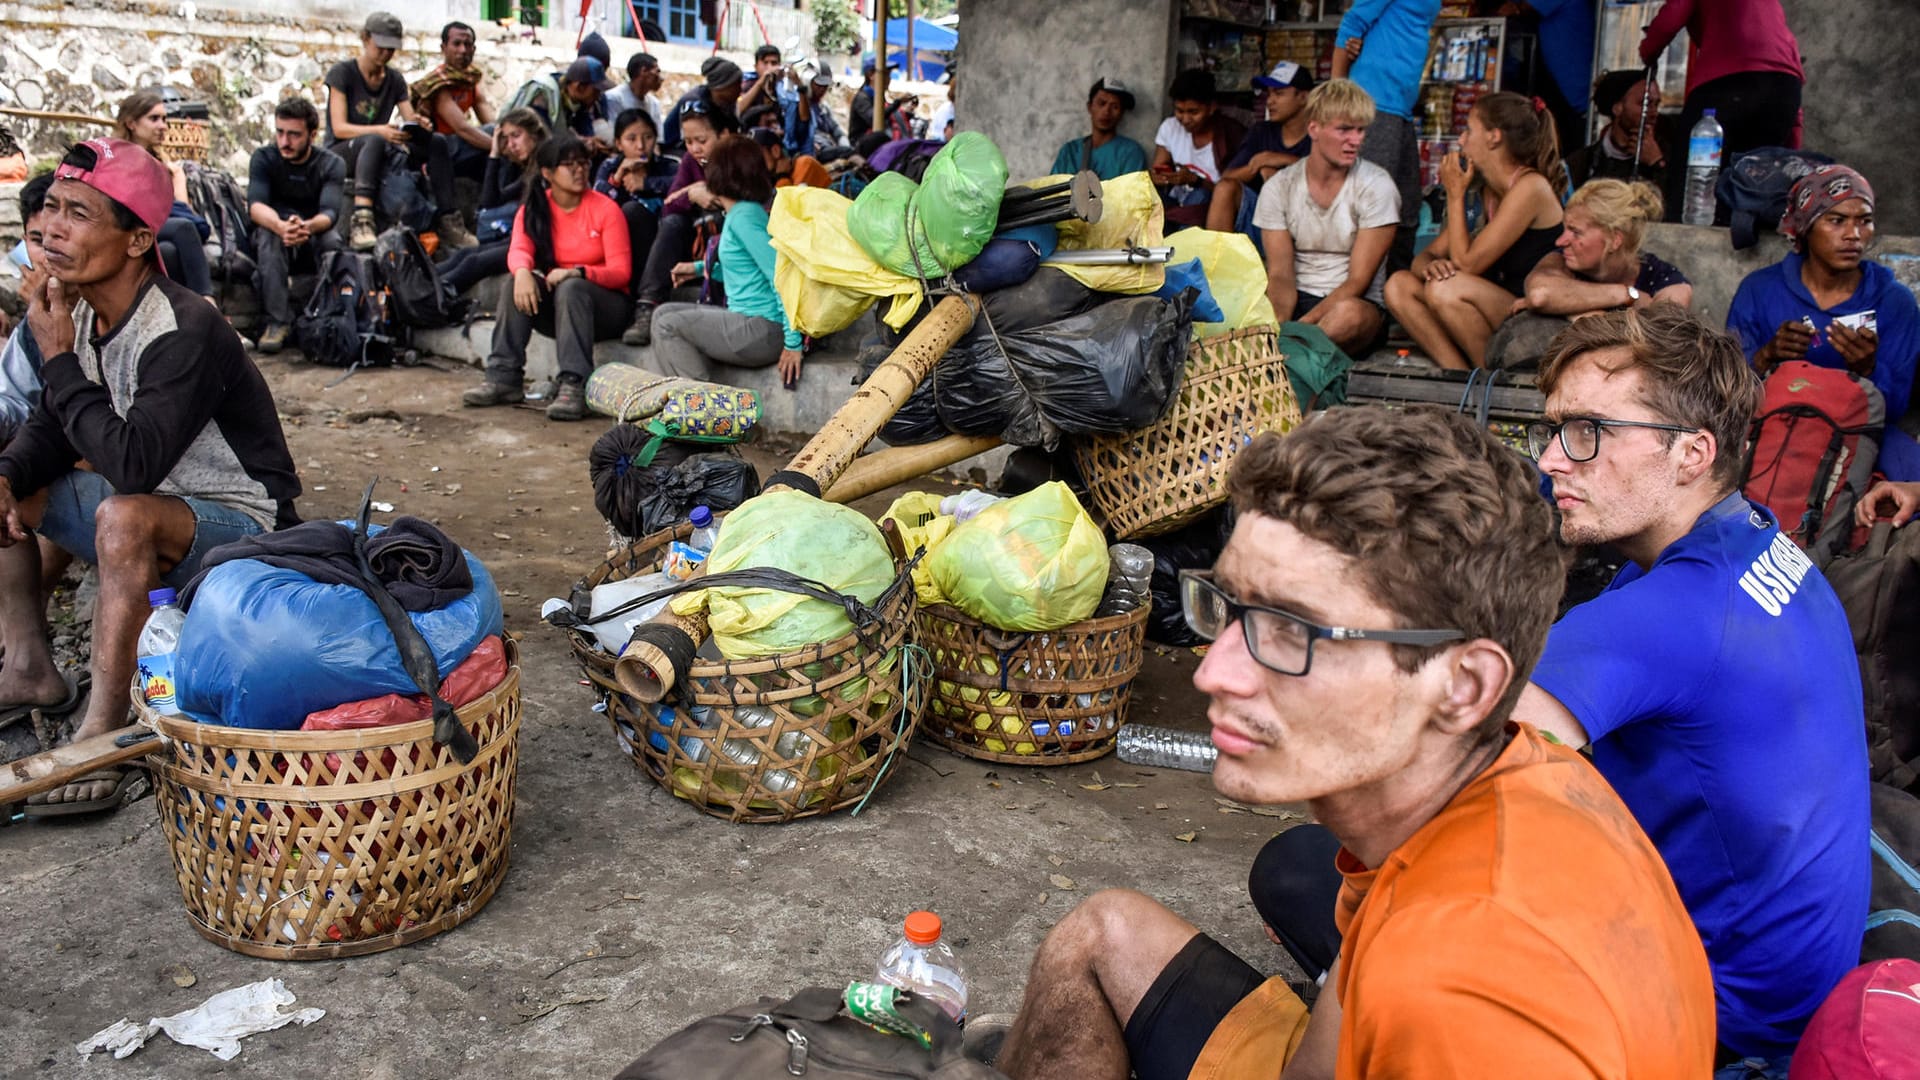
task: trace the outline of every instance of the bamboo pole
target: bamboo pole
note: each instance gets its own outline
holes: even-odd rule
[[[980,303],[972,297],[949,296],[938,303],[853,395],[791,461],[787,469],[769,479],[765,492],[809,484],[822,493],[832,488],[854,458],[900,409],[945,353],[972,327]],[[627,694],[645,703],[659,703],[685,675],[701,642],[709,635],[704,615],[682,616],[668,610],[636,628],[629,644],[615,664],[615,679]]]
[[[957,463],[1001,445],[1001,439],[993,436],[950,435],[927,444],[890,448],[858,457],[822,496],[826,501],[845,504],[922,475]]]
[[[117,123],[113,119],[78,113],[29,109],[12,106],[0,106],[0,114],[47,121],[94,124],[113,128]]]
[[[123,728],[12,761],[0,767],[0,805],[21,802],[32,796],[58,789],[92,772],[162,751],[165,745],[150,729],[140,725],[129,725]]]

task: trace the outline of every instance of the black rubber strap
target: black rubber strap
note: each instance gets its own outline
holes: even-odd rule
[[[814,478],[805,473],[787,469],[782,469],[769,476],[763,487],[763,492],[782,487],[800,491],[816,498],[822,498],[822,490]]]

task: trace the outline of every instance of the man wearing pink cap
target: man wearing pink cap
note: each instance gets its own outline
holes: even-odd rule
[[[49,649],[34,533],[99,568],[100,590],[93,621],[92,692],[75,740],[102,734],[126,724],[137,637],[149,611],[148,590],[187,583],[208,549],[297,520],[293,501],[301,490],[271,394],[236,333],[212,307],[160,271],[154,233],[171,207],[171,185],[165,166],[131,142],[96,138],[73,146],[58,169],[42,213],[43,251],[50,278],[30,294],[27,323],[43,355],[44,395],[0,458],[0,631],[7,648],[0,674],[0,725],[32,712],[71,713],[83,695],[81,686],[58,671]],[[28,815],[73,813],[117,806],[132,773],[112,768],[30,801]]]

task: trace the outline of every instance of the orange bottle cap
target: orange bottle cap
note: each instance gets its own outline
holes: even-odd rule
[[[907,917],[904,924],[905,936],[908,941],[917,945],[927,945],[937,942],[941,936],[943,925],[939,915],[929,911],[915,911]]]

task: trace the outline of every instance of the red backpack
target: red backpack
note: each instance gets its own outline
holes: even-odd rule
[[[1846,370],[1819,367],[1803,360],[1780,363],[1765,379],[1763,401],[1753,422],[1742,488],[1747,497],[1771,510],[1783,529],[1820,567],[1849,546],[1854,507],[1871,482],[1886,414],[1883,398],[1873,383]]]
[[[1920,964],[1903,958],[1862,965],[1845,975],[1811,1019],[1791,1061],[1789,1080],[1904,1080],[1920,1075],[1920,971]]]

